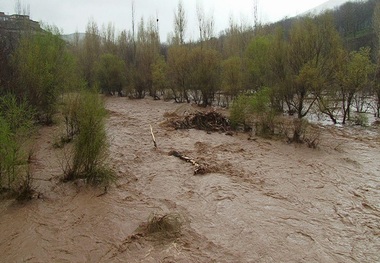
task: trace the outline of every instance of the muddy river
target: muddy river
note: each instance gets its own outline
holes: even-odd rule
[[[380,137],[378,128],[352,128],[324,127],[319,149],[310,149],[305,145],[287,144],[284,140],[248,139],[248,134],[227,135],[196,130],[173,130],[161,125],[165,120],[164,114],[176,111],[180,105],[174,103],[147,99],[133,101],[122,98],[107,98],[106,105],[109,114],[107,118],[107,130],[110,142],[110,163],[118,178],[116,184],[110,187],[107,194],[101,195],[103,189],[87,186],[77,183],[62,183],[61,154],[52,145],[59,127],[45,127],[38,132],[33,163],[34,185],[42,197],[23,204],[10,200],[0,200],[0,262],[347,262],[380,262]],[[158,214],[179,213],[185,220],[180,237],[168,240],[156,240],[149,238],[130,238],[136,229],[154,213]],[[167,154],[172,150],[179,151],[215,168],[214,172],[203,175],[193,175],[194,166]],[[154,149],[150,132],[151,124],[158,144],[158,149]]]

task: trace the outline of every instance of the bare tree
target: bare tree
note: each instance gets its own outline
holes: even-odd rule
[[[146,91],[150,91],[150,95],[154,96],[153,82],[152,75],[152,67],[156,59],[159,55],[159,48],[160,46],[157,28],[154,18],[149,19],[146,24],[145,21],[142,17],[138,26],[137,40],[136,57],[134,77],[134,90],[135,92],[134,97],[139,98],[144,98]]]
[[[214,35],[214,31],[215,27],[214,18],[212,14],[207,17],[205,14],[203,7],[197,1],[196,9],[198,24],[199,31],[200,35],[200,41],[202,46],[204,42],[210,40]]]
[[[95,69],[94,71],[95,64],[99,57],[101,52],[101,42],[100,33],[97,25],[94,19],[90,19],[87,25],[86,32],[83,44],[84,50],[83,48],[82,53],[80,56],[80,62],[85,78],[87,82],[90,87],[95,84]]]
[[[225,31],[225,35],[222,53],[225,59],[231,56],[236,56],[243,57],[246,49],[247,49],[248,45],[252,39],[253,36],[252,31],[245,21],[243,20],[240,21],[240,25],[235,21],[233,16],[230,14],[229,23],[229,27]]]
[[[204,28],[204,24],[205,16],[203,8],[199,3],[198,1],[196,5],[196,10],[198,25],[200,37],[200,42],[204,41],[203,40],[203,36],[204,34],[203,32]]]
[[[101,34],[102,38],[103,50],[104,53],[110,53],[114,54],[117,52],[116,43],[115,32],[115,28],[114,24],[110,22],[111,23],[108,23],[107,27],[103,24],[102,28],[102,32]]]
[[[181,0],[178,3],[177,9],[174,15],[175,15],[174,20],[174,29],[176,42],[177,42],[180,44],[184,44],[184,39],[187,23],[187,21],[184,7],[183,6],[183,1]]]
[[[133,63],[135,66],[136,60],[136,46],[135,29],[135,4],[134,0],[132,0],[131,6],[132,8],[132,33],[133,49]]]
[[[22,13],[22,5],[20,0],[16,0],[15,3],[14,11],[17,15],[21,15]]]
[[[258,0],[254,0],[254,27],[256,30],[259,24],[258,13]]]

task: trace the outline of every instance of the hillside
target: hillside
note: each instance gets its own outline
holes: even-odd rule
[[[331,0],[306,12],[303,15],[291,18],[285,19],[267,26],[267,27],[273,30],[280,25],[285,31],[289,31],[294,22],[304,16],[312,15],[313,16],[317,16],[321,14],[321,12],[329,10],[333,16],[336,29],[337,29],[341,36],[346,47],[350,50],[357,50],[361,47],[368,46],[374,49],[376,45],[376,40],[372,24],[373,18],[373,13],[375,8],[376,0],[360,1],[355,2],[344,0]]]
[[[70,34],[66,34],[61,36],[61,38],[65,41],[69,43],[74,43],[78,38],[78,41],[82,41],[85,37],[85,33],[74,33]]]
[[[332,10],[339,7],[347,2],[351,1],[349,0],[330,0],[326,2],[307,11],[300,15],[303,16],[308,14],[312,14],[317,15],[327,10]]]

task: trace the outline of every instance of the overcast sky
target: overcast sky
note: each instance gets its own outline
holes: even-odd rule
[[[31,19],[55,25],[62,30],[64,34],[74,33],[75,31],[84,32],[88,21],[92,17],[98,23],[99,27],[110,22],[114,23],[116,30],[119,31],[126,29],[131,29],[131,12],[132,0],[21,0],[22,6],[30,6],[30,13]],[[252,25],[254,9],[254,0],[183,0],[187,16],[188,24],[188,28],[186,32],[186,39],[196,39],[198,35],[196,28],[196,7],[197,3],[203,7],[206,15],[213,15],[215,20],[215,30],[216,35],[228,26],[229,17],[232,15],[237,22],[244,21]],[[287,16],[290,17],[300,14],[327,1],[328,0],[256,0],[258,3],[258,12],[261,22],[265,23],[279,20]],[[173,23],[174,11],[178,4],[178,0],[135,0],[135,12],[137,21],[143,16],[145,20],[158,16],[159,20],[160,35],[163,41],[165,41],[168,33],[173,31]],[[15,0],[0,0],[0,10],[8,14],[13,14],[15,11]]]

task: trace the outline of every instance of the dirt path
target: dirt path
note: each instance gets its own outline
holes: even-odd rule
[[[109,98],[106,106],[110,113],[107,125],[110,142],[111,163],[119,178],[116,185],[105,195],[98,197],[102,190],[71,184],[64,184],[59,181],[61,174],[57,155],[51,147],[55,128],[43,128],[40,132],[34,167],[35,184],[44,197],[23,205],[8,201],[0,201],[0,262],[380,262],[380,239],[380,139],[378,130],[325,128],[320,149],[314,150],[301,146],[288,145],[282,141],[271,141],[260,139],[249,141],[246,134],[227,136],[223,134],[192,130],[172,131],[160,125],[165,119],[164,113],[176,111],[178,104],[152,100],[132,101],[121,98]],[[165,214],[171,212],[180,213],[186,220],[182,235],[176,239],[163,242],[146,238],[130,239],[131,233],[153,213]],[[206,175],[193,175],[194,166],[167,154],[172,150],[180,151],[202,163],[209,164],[214,172]],[[149,125],[152,125],[158,145],[158,151],[153,148]]]

